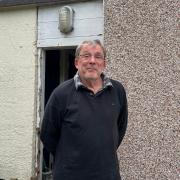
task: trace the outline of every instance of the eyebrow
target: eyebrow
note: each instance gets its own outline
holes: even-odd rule
[[[88,51],[84,51],[82,52],[83,54],[87,53],[88,54],[92,54]],[[93,54],[98,54],[102,55],[104,54],[100,52],[96,52]]]
[[[85,53],[89,53],[90,55],[90,52],[86,51],[82,51],[84,52],[80,52],[84,54]]]

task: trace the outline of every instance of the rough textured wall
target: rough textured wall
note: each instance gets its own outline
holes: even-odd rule
[[[128,180],[175,180],[180,179],[180,60],[178,57],[179,46],[178,37],[180,34],[178,27],[178,11],[180,4],[178,0],[125,0],[104,0],[105,26],[105,34],[104,38],[108,56],[108,74],[113,77],[121,81],[125,86],[127,90],[129,103],[129,122],[127,134],[122,146],[119,150],[120,158],[120,166],[123,179]]]
[[[26,9],[2,10],[1,8],[0,13],[0,179],[4,179],[8,180],[11,178],[17,178],[20,180],[27,180],[31,177],[33,161],[33,146],[34,106],[35,65],[35,43],[36,35],[35,37],[36,27],[36,9]]]

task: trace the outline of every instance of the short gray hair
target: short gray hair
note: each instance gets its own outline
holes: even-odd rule
[[[93,45],[98,45],[102,48],[103,52],[104,58],[106,57],[106,51],[100,40],[96,39],[97,40],[88,40],[84,41],[80,44],[77,46],[75,54],[75,58],[78,58],[82,47],[83,47],[84,44]]]

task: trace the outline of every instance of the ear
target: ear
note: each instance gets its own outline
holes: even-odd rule
[[[106,67],[106,60],[104,60],[104,70]]]
[[[74,62],[74,64],[77,70],[78,68],[78,59],[76,58]]]

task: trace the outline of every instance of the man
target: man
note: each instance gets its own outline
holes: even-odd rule
[[[75,56],[75,66],[78,70],[74,78],[67,81],[58,86],[53,92],[47,104],[41,130],[41,139],[46,149],[54,155],[53,180],[120,180],[119,168],[117,156],[116,152],[125,134],[127,123],[127,103],[125,90],[119,82],[108,78],[104,75],[103,71],[106,65],[105,56],[105,50],[100,41],[95,40],[93,41],[85,41],[77,47]]]

